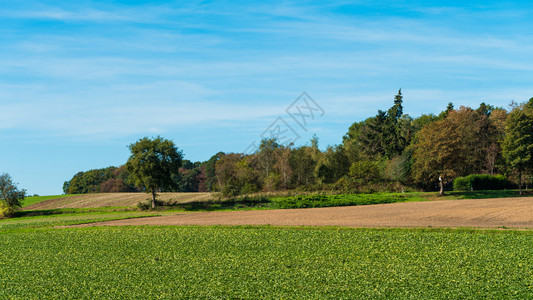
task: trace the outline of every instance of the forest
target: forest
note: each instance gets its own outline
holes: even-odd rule
[[[305,146],[283,145],[274,139],[263,139],[257,152],[251,155],[218,152],[205,162],[193,162],[184,159],[178,172],[173,175],[173,184],[162,188],[160,192],[219,192],[229,197],[260,192],[271,192],[291,190],[302,191],[332,191],[346,193],[398,192],[416,190],[434,191],[440,189],[452,189],[454,179],[471,175],[484,174],[508,182],[499,185],[500,189],[530,184],[533,167],[533,98],[521,104],[512,102],[507,109],[482,103],[476,108],[461,106],[456,109],[451,102],[440,114],[426,114],[413,118],[403,112],[403,97],[400,89],[388,110],[379,110],[376,115],[351,125],[339,145],[328,146],[323,152],[319,148],[319,140],[316,136]],[[124,166],[119,166],[80,172],[64,183],[63,190],[65,194],[128,192],[140,191]]]

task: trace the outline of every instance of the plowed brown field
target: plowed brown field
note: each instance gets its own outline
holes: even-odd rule
[[[91,224],[83,226],[122,225],[267,225],[290,226],[334,226],[357,227],[460,227],[493,228],[503,227],[514,228],[533,228],[533,197],[525,198],[510,198],[416,202],[344,207],[272,210],[240,211],[210,212],[189,213],[167,216],[121,220]]]
[[[98,194],[87,194],[69,197],[48,200],[25,207],[24,210],[38,210],[64,208],[79,208],[102,207],[111,207],[134,206],[139,202],[145,201],[151,197],[150,195],[143,193],[100,193]],[[192,201],[207,200],[213,196],[209,193],[158,193],[158,199],[166,201],[188,202]]]

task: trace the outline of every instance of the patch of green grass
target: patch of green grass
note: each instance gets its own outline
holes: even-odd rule
[[[0,233],[0,298],[32,299],[49,298],[72,299],[148,299],[205,298],[258,299],[262,298],[291,299],[455,299],[470,298],[507,299],[527,299],[533,297],[533,258],[531,251],[533,232],[505,231],[437,230],[318,229],[312,228],[240,227],[156,227],[140,226],[16,231]]]
[[[4,231],[13,230],[35,228],[41,228],[59,226],[63,226],[81,224],[122,219],[145,217],[161,215],[156,212],[124,212],[102,211],[100,212],[92,212],[90,213],[86,212],[68,213],[45,215],[31,216],[7,219],[0,219],[0,232]]]
[[[62,198],[74,196],[77,196],[73,194],[69,194],[67,195],[61,195],[41,196],[28,197],[24,199],[22,207],[25,207],[34,204],[42,202],[48,200]]]
[[[97,213],[122,212],[126,212],[137,211],[137,209],[133,207],[97,207],[93,208],[64,208],[41,210],[36,210],[18,211],[16,214],[17,217],[26,217],[48,215],[64,214]]]

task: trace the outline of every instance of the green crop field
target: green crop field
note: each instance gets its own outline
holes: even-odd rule
[[[8,219],[0,219],[0,232],[12,230],[36,228],[42,228],[90,223],[95,222],[134,218],[155,216],[159,215],[163,215],[166,213],[146,212],[137,212],[133,211],[127,212],[104,211],[86,212],[78,208],[79,212],[73,212],[65,211],[64,213],[60,213],[57,211],[50,211],[51,215],[41,215]],[[48,213],[48,211],[44,211],[44,213]]]
[[[533,298],[533,231],[422,230],[404,229],[399,230],[371,229],[246,227],[141,227],[104,227],[65,229],[31,229],[0,231],[0,298],[29,299],[55,298],[62,299],[105,299],[246,298],[250,299],[267,298],[301,299],[305,298],[356,299],[361,297],[382,299],[403,298],[442,298],[447,299],[470,298]]]

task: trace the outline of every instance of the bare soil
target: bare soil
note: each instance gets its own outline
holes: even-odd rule
[[[24,210],[39,210],[65,208],[82,208],[105,207],[112,207],[135,206],[138,202],[142,202],[151,199],[151,195],[144,193],[98,193],[94,194],[87,194],[48,200],[25,207]],[[161,193],[157,195],[159,200],[167,201],[186,202],[206,200],[212,197],[212,193]]]
[[[453,200],[399,203],[361,206],[300,209],[237,211],[186,213],[167,216],[121,220],[82,225],[86,226],[156,225],[265,225],[288,226],[328,226],[361,227],[461,227],[488,228],[533,228],[533,197],[525,198],[508,198],[465,200]]]

